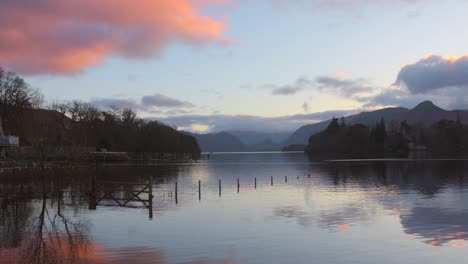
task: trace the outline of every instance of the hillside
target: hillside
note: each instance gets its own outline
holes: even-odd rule
[[[344,117],[346,124],[363,124],[367,126],[375,125],[381,118],[385,119],[387,123],[398,122],[405,120],[410,124],[422,124],[426,126],[430,125],[442,119],[456,120],[459,115],[462,122],[467,123],[468,121],[468,111],[464,110],[457,110],[447,111],[435,105],[430,101],[426,101],[419,104],[415,107],[411,109],[401,107],[393,108],[387,108],[366,112],[362,112],[358,114]],[[310,136],[322,131],[327,127],[331,120],[328,120],[318,123],[306,125],[301,127],[292,134],[283,144],[285,146],[296,144],[307,144]]]
[[[99,150],[131,152],[176,153],[192,153],[196,154],[200,152],[199,146],[194,138],[182,133],[171,127],[157,121],[148,121],[140,119],[130,110],[125,109],[120,113],[109,113],[84,104],[75,103],[77,109],[81,109],[75,114],[71,114],[68,110],[73,109],[71,105],[63,106],[63,109],[68,109],[64,114],[54,110],[27,108],[16,114],[14,119],[9,117],[3,121],[5,133],[12,135],[20,136],[20,145],[24,147],[39,146],[47,149],[49,155],[53,157],[56,152],[68,151],[67,155],[79,155],[83,153],[70,153],[94,150]]]
[[[253,146],[261,144],[264,145],[267,141],[272,143],[268,148],[279,147],[280,143],[284,142],[292,132],[277,132],[261,131],[263,132],[257,131],[251,131],[233,130],[231,131],[225,131],[228,133],[236,137],[244,144],[248,146]]]
[[[232,152],[255,151],[277,151],[281,150],[281,144],[287,136],[287,133],[279,132],[278,133],[270,132],[242,131],[221,131],[223,132],[204,134],[200,134],[185,132],[190,135],[194,136],[197,140],[200,147],[203,152]]]
[[[249,150],[252,151],[279,151],[281,148],[280,144],[269,139],[266,139],[262,141],[257,143],[257,144],[249,146]]]
[[[192,136],[197,140],[200,147],[203,152],[239,152],[248,150],[247,146],[241,142],[238,138],[226,132],[213,133],[205,134],[200,134],[184,132]]]

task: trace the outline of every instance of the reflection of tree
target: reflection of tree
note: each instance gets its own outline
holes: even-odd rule
[[[24,235],[24,229],[29,218],[30,218],[32,208],[25,198],[20,199],[8,198],[0,199],[0,248],[5,248],[14,247],[20,244],[22,239]]]
[[[373,162],[370,164],[364,161],[361,163],[357,162],[353,163],[343,163],[339,162],[323,165],[319,167],[320,172],[330,178],[332,182],[335,186],[342,186],[346,187],[348,183],[352,183],[354,187],[358,186],[364,189],[370,189],[381,188],[405,190],[410,189],[416,190],[421,193],[429,197],[434,197],[445,185],[455,182],[462,184],[467,170],[468,163],[461,161],[437,161],[415,162]]]
[[[405,232],[419,237],[432,246],[440,246],[445,245],[453,247],[463,247],[468,246],[468,232],[466,204],[467,199],[465,195],[459,195],[456,191],[458,187],[462,188],[464,194],[466,187],[464,180],[467,174],[468,163],[464,161],[382,162],[363,163],[365,161],[353,163],[336,163],[324,165],[318,168],[329,184],[345,188],[339,191],[345,191],[348,186],[350,191],[358,190],[362,194],[388,209],[398,210],[401,222]],[[355,204],[346,203],[338,208],[331,209],[320,216],[320,222],[328,225],[357,222],[362,223],[371,212],[372,207],[362,209],[363,201]]]
[[[79,257],[79,252],[85,250],[88,244],[87,237],[80,223],[76,223],[70,220],[62,211],[62,206],[64,203],[63,196],[60,192],[57,198],[57,209],[48,208],[47,203],[47,193],[43,192],[41,204],[38,217],[32,219],[28,225],[30,231],[31,239],[25,240],[22,247],[23,254],[20,263],[57,263],[72,262]]]
[[[7,204],[1,197],[0,226],[0,263],[30,263],[34,264],[51,263],[87,263],[91,264],[126,263],[170,263],[162,251],[154,248],[128,248],[112,249],[103,244],[95,244],[89,237],[89,232],[87,222],[83,222],[83,216],[73,217],[75,213],[88,206],[87,198],[90,185],[89,176],[95,174],[96,168],[77,170],[66,169],[50,171],[46,169],[47,174],[28,178],[23,175],[12,177],[12,181],[0,180],[0,194],[21,192],[28,196],[11,196]],[[155,184],[171,180],[179,175],[181,169],[176,166],[142,166],[123,168],[115,166],[111,168],[99,168],[99,179],[127,182],[140,182],[145,181],[148,175],[160,175],[165,177],[157,177]],[[236,263],[230,260],[200,259],[189,263]],[[4,237],[18,237],[6,245],[2,245]],[[106,185],[102,188],[118,192],[118,188],[113,185]],[[13,230],[6,234],[2,231]],[[8,214],[7,218],[1,217]],[[165,203],[159,206],[167,206]]]
[[[83,186],[69,182],[69,175],[60,170],[54,171],[45,171],[41,170],[40,174],[29,177],[22,176],[21,180],[4,181],[1,186],[6,198],[0,198],[1,207],[0,214],[1,248],[5,248],[12,253],[12,260],[8,263],[62,263],[73,262],[88,245],[85,225],[70,218],[67,213],[70,207],[75,208],[81,206],[80,201],[76,202],[76,198],[81,196]]]

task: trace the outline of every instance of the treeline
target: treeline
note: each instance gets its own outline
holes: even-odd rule
[[[324,156],[336,158],[351,158],[388,157],[407,156],[409,152],[415,152],[424,153],[436,157],[453,157],[468,156],[468,127],[464,126],[460,120],[441,120],[428,127],[421,125],[409,125],[405,120],[400,123],[393,122],[387,123],[383,119],[373,127],[369,127],[362,124],[346,125],[344,118],[339,119],[333,118],[328,127],[323,131],[310,137],[306,152],[312,156]]]
[[[192,136],[181,133],[175,129],[157,121],[148,121],[137,117],[136,113],[130,109],[114,109],[106,111],[100,110],[94,106],[87,103],[74,101],[66,104],[56,104],[52,106],[54,111],[58,113],[59,123],[65,133],[56,138],[55,145],[61,144],[77,146],[95,146],[97,150],[137,152],[182,153],[199,153],[200,150],[196,141]]]
[[[157,121],[151,121],[140,118],[130,109],[122,108],[116,108],[108,110],[103,110],[87,103],[76,101],[51,105],[47,110],[40,107],[43,102],[43,97],[38,90],[32,88],[22,79],[14,73],[6,72],[0,68],[0,116],[5,134],[19,136],[21,146],[45,146],[49,148],[61,148],[134,152],[171,153],[185,153],[200,154],[200,149],[196,140],[192,136],[184,134],[169,126]]]

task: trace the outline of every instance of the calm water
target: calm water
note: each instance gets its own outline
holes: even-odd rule
[[[92,168],[58,169],[45,173],[24,171],[22,177],[4,175],[0,183],[1,194],[0,231],[0,263],[285,263],[465,263],[468,256],[468,161],[350,161],[312,163],[302,154],[252,154],[224,154],[212,155],[210,160],[191,164],[149,165],[101,165]],[[147,189],[142,190],[153,176],[152,220],[146,203],[139,201],[148,199]],[[175,182],[179,184],[176,198]],[[126,207],[119,207],[114,199]],[[197,189],[201,181],[201,194]],[[142,185],[126,185],[129,182]],[[221,178],[221,193],[218,187]]]

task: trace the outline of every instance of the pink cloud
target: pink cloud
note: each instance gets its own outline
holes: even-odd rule
[[[20,1],[0,0],[0,65],[23,74],[67,74],[79,72],[88,67],[101,64],[107,57],[116,56],[139,59],[160,55],[169,44],[176,43],[183,43],[191,45],[200,45],[212,43],[222,44],[228,42],[222,35],[228,29],[226,24],[211,17],[202,15],[200,9],[210,5],[223,3],[227,0],[66,0],[24,0]]]

